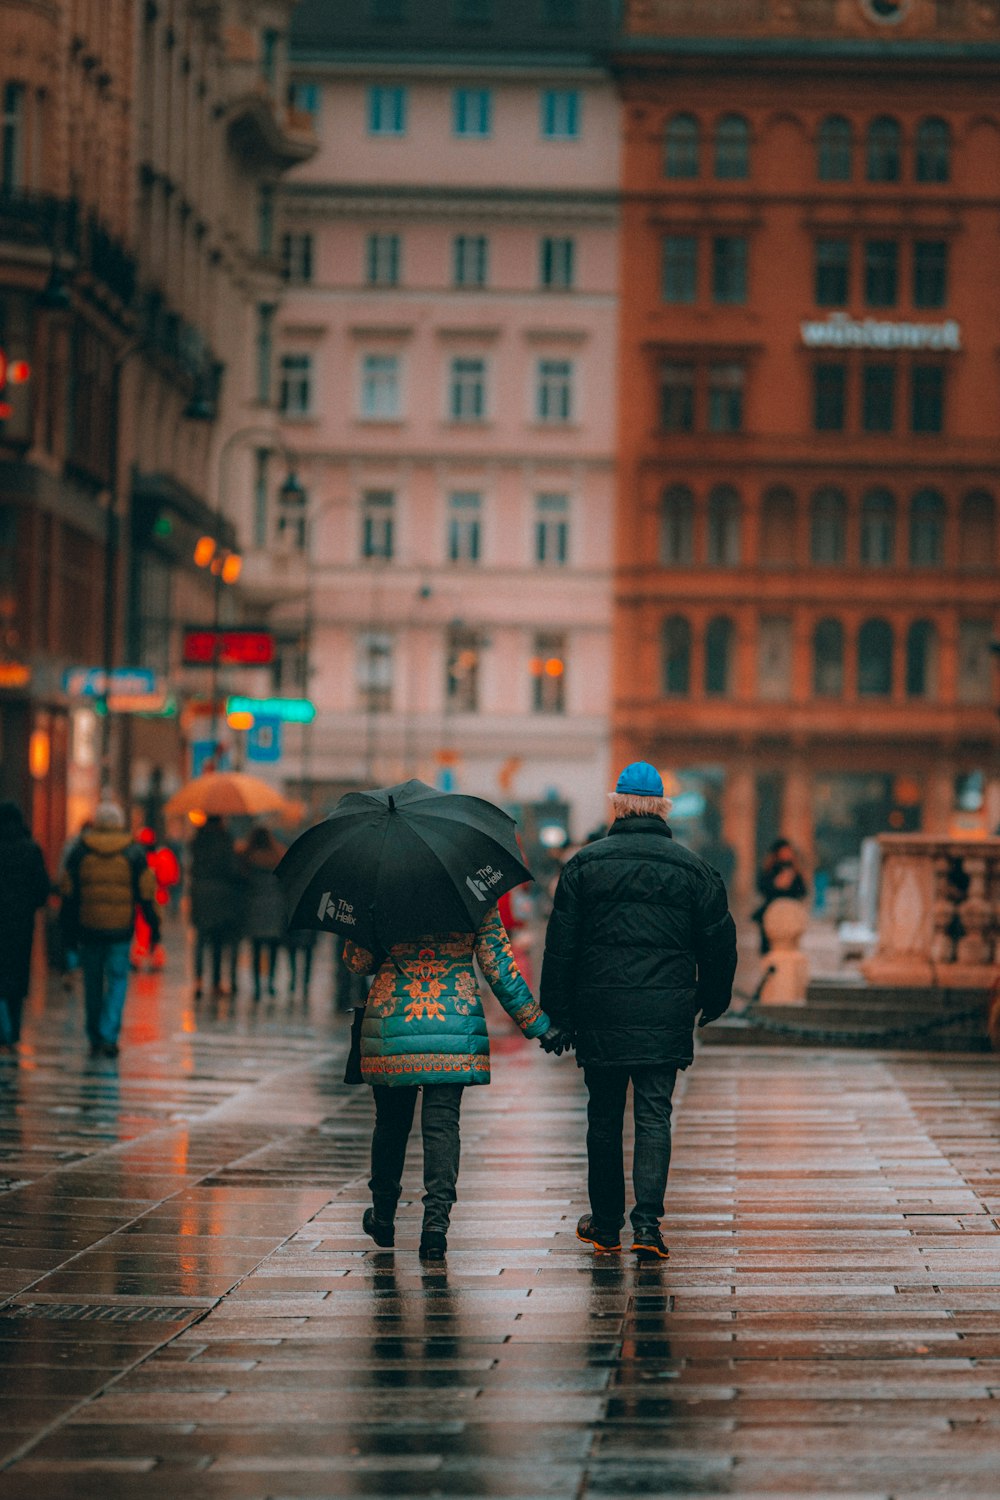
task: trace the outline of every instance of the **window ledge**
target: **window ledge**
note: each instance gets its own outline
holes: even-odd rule
[[[403,428],[406,424],[406,419],[398,417],[388,417],[360,416],[355,419],[355,425],[364,427],[385,428]]]

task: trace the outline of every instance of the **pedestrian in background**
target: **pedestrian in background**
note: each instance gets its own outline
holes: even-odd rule
[[[36,913],[45,904],[50,892],[50,884],[41,848],[32,838],[19,808],[14,802],[0,802],[0,1050],[14,1050],[19,1042],[23,1004],[30,988],[30,968]]]
[[[92,1056],[117,1057],[130,967],[129,958],[137,907],[148,923],[154,944],[160,941],[160,923],[155,901],[155,878],[148,865],[145,852],[128,833],[124,811],[115,802],[103,801],[96,810],[92,828],[83,833],[68,856],[61,885],[67,931],[80,951],[84,985],[86,1027]]]
[[[808,889],[793,847],[786,838],[778,838],[771,845],[758,873],[757,888],[763,900],[751,915],[751,919],[758,925],[760,933],[760,952],[762,956],[770,952],[770,944],[764,928],[764,916],[771,903],[776,899],[783,898],[803,901],[807,897]]]
[[[196,833],[191,845],[190,868],[190,917],[196,933],[195,952],[195,997],[200,998],[203,992],[203,973],[206,950],[211,954],[211,979],[213,996],[218,997],[226,993],[222,985],[222,972],[224,956],[228,962],[231,995],[236,995],[238,952],[242,929],[242,911],[246,888],[246,876],[239,860],[233,840],[220,816],[211,815]]]
[[[623,1125],[628,1089],[632,1084],[634,1124],[632,1250],[645,1259],[668,1258],[660,1227],[670,1158],[672,1096],[678,1071],[692,1063],[695,1018],[703,1026],[728,1009],[736,965],[736,933],[722,878],[698,856],[674,842],[665,818],[669,807],[659,772],[643,761],[624,768],[610,797],[614,819],[607,836],[584,846],[563,868],[547,930],[539,999],[554,1025],[575,1034],[578,1065],[582,1066],[589,1096],[587,1145],[591,1212],[579,1220],[577,1236],[600,1251],[618,1252],[625,1215]]]
[[[284,848],[265,826],[256,825],[238,850],[246,882],[243,931],[250,941],[254,1002],[260,1002],[263,958],[267,957],[267,990],[272,998],[275,993],[275,979],[278,951],[286,932],[287,920],[284,896],[275,878],[274,872],[284,853]]]

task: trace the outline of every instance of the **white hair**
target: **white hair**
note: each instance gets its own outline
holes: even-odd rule
[[[662,796],[658,797],[614,792],[608,794],[615,818],[650,816],[666,817],[671,805],[670,799]]]
[[[109,799],[101,802],[95,810],[93,821],[95,829],[106,831],[116,830],[120,831],[125,829],[126,821],[124,812],[118,804]]]

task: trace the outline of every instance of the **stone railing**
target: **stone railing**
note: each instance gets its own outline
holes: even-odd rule
[[[915,834],[882,835],[879,840],[881,865],[877,950],[862,967],[866,978],[877,984],[955,988],[990,988],[1000,977],[1000,837],[947,839]]]

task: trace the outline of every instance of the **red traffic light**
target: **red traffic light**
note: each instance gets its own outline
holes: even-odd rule
[[[7,384],[21,384],[26,382],[30,376],[30,366],[26,360],[11,360],[4,350],[0,348],[0,390]]]

